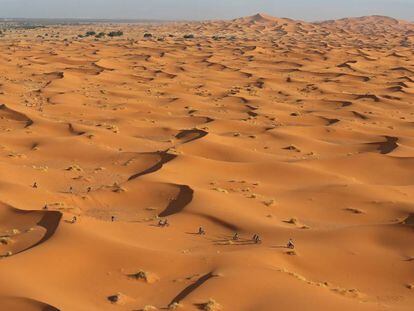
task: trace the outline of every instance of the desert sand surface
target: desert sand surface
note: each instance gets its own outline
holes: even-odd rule
[[[376,16],[310,23],[259,14],[234,20],[159,24],[105,24],[52,26],[30,29],[15,28],[3,31],[0,43],[0,311],[197,310],[266,311],[283,310],[414,310],[414,23]],[[87,32],[123,31],[123,37],[83,36]],[[296,248],[285,247],[290,238]],[[260,236],[256,244],[252,235]]]

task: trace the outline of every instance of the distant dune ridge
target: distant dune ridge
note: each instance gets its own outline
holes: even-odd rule
[[[411,311],[414,304],[414,136],[414,24],[379,15],[310,23],[260,14],[229,20],[159,23],[102,23],[61,24],[16,21],[4,24],[0,37],[0,311],[197,310],[310,310],[388,310]]]
[[[252,16],[244,17],[235,19],[232,21],[239,22],[248,22],[267,23],[279,23],[288,21],[293,22],[293,20],[292,19],[284,18],[280,18],[274,17],[263,13],[259,13]]]

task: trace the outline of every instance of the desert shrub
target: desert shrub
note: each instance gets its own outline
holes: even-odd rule
[[[108,36],[113,37],[123,36],[123,32],[121,31],[111,31],[113,32],[109,32],[108,35]]]
[[[105,32],[101,32],[97,34],[94,36],[97,38],[102,38],[106,36],[106,33]]]
[[[207,303],[203,305],[202,310],[209,311],[217,311],[222,309],[221,305],[217,303],[214,299],[210,299]]]

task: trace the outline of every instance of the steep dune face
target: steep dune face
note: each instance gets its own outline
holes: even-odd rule
[[[259,14],[229,21],[155,24],[101,24],[6,30],[0,44],[0,310],[20,311],[171,310],[394,310],[409,311],[414,304],[414,230],[414,107],[414,24],[378,16],[309,23]],[[122,29],[124,37],[78,37],[91,29],[97,33]],[[291,238],[295,248],[287,247]]]
[[[254,33],[258,34],[263,33],[270,33],[282,35],[286,35],[293,32],[307,32],[314,27],[309,23],[304,22],[300,21],[296,21],[288,18],[278,18],[261,13],[259,13],[252,16],[244,17],[235,19],[230,22],[226,22],[225,28],[228,29],[234,30],[238,32],[245,32],[248,28],[250,33]]]
[[[274,24],[295,23],[295,21],[287,18],[279,18],[275,17],[262,13],[258,13],[254,15],[246,17],[238,18],[234,20],[233,21],[240,24],[246,23],[255,24],[253,23],[270,24],[268,25]]]

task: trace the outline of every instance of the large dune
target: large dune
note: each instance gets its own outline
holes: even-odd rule
[[[14,28],[4,31],[0,39],[0,311],[48,310],[75,311],[126,310],[230,310],[234,311],[313,310],[413,310],[414,298],[414,23],[376,16],[312,23],[259,14],[229,21],[151,24],[103,24],[52,26],[30,29]],[[106,32],[123,30],[123,37],[83,36],[87,31]],[[285,247],[291,238],[296,248]]]

